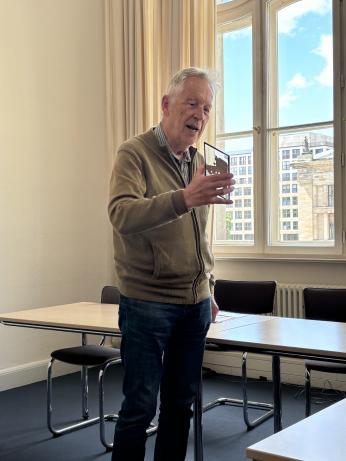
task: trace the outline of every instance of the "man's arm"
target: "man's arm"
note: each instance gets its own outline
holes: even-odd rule
[[[119,151],[114,166],[110,183],[110,202],[108,208],[110,219],[114,228],[121,234],[130,234],[142,232],[161,226],[179,218],[183,214],[188,212],[185,202],[182,189],[166,192],[150,198],[145,197],[147,187],[140,158],[134,153],[126,151]]]

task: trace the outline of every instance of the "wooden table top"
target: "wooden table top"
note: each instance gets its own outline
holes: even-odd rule
[[[212,323],[207,336],[208,340],[216,343],[227,344],[235,348],[239,345],[239,350],[246,348],[270,351],[304,354],[318,353],[322,356],[345,359],[346,353],[346,324],[335,322],[326,322],[310,320],[275,317],[259,315],[248,315],[220,311],[216,323]],[[90,330],[107,334],[119,334],[118,323],[118,305],[89,302],[82,302],[70,304],[32,309],[0,314],[0,322],[26,326],[34,325],[38,328],[42,326],[63,329],[67,331],[71,329]]]
[[[344,461],[346,456],[346,439],[345,435],[346,431],[346,399],[344,399],[287,428],[247,448],[246,453],[247,457],[259,461]]]
[[[317,354],[323,357],[345,359],[346,355],[346,324],[338,322],[331,322],[291,318],[271,317],[267,317],[268,321],[258,322],[237,328],[220,331],[216,331],[208,335],[208,339],[223,344],[230,344],[234,347],[254,349],[279,352],[294,353],[301,355]]]
[[[119,332],[118,323],[118,305],[89,302],[82,302],[78,303],[31,309],[0,314],[0,322],[7,323],[13,323],[19,326],[28,326],[29,323],[38,327],[42,326],[55,328],[68,329],[93,330],[110,334]],[[258,315],[250,315],[228,312],[220,312],[215,323],[212,323],[209,331],[212,336],[218,332],[269,320],[269,317]]]
[[[31,324],[39,326],[46,326],[70,329],[93,329],[107,333],[114,333],[119,331],[118,326],[118,305],[113,304],[109,304],[89,302],[81,302],[70,304],[31,309],[7,313],[0,314],[0,322],[12,322],[18,325],[23,324]]]

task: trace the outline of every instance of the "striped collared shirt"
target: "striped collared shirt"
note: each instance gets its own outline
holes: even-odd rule
[[[190,178],[189,169],[189,165],[191,161],[190,153],[188,147],[184,152],[182,158],[178,158],[174,153],[171,147],[168,142],[164,132],[162,128],[161,123],[154,128],[154,132],[158,140],[160,146],[166,146],[172,158],[178,167],[183,178],[185,185],[189,184]]]

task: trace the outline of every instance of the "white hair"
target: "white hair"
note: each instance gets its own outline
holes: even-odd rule
[[[175,91],[182,83],[186,79],[190,77],[195,77],[207,80],[211,90],[214,98],[216,92],[217,86],[217,75],[216,71],[208,69],[203,69],[195,67],[189,67],[191,68],[186,68],[179,71],[173,76],[169,83],[168,89],[167,90],[167,94],[171,94],[175,92]]]

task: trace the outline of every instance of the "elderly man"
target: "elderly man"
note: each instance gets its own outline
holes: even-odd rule
[[[111,179],[109,213],[113,227],[116,279],[121,295],[119,314],[119,323],[122,334],[121,352],[125,373],[123,385],[124,398],[115,430],[112,461],[143,461],[145,454],[146,431],[156,412],[157,396],[160,388],[160,411],[154,461],[181,461],[185,459],[193,402],[200,379],[205,339],[211,320],[215,318],[218,308],[212,296],[213,278],[211,274],[213,263],[206,233],[208,205],[233,203],[221,196],[232,192],[234,181],[231,174],[205,176],[203,157],[193,146],[201,135],[208,121],[215,91],[215,83],[206,70],[187,68],[179,72],[172,78],[167,93],[162,99],[162,119],[159,125],[145,133],[128,140],[119,147]]]

